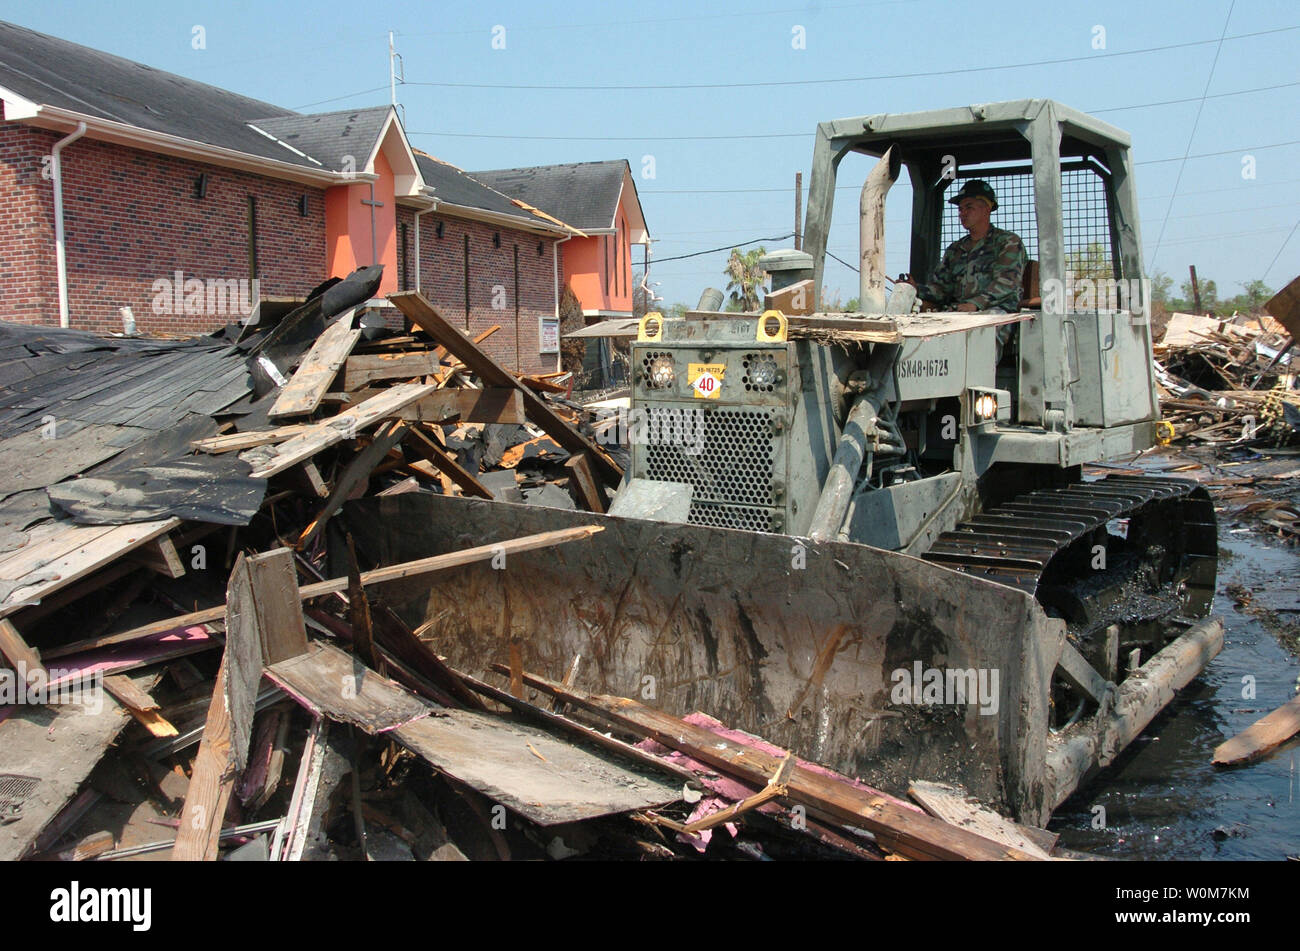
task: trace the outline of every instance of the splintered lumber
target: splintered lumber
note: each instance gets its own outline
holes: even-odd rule
[[[604,530],[602,526],[575,527],[540,533],[403,563],[362,573],[361,580],[363,585],[377,584],[440,571],[519,553],[585,539]],[[86,650],[140,639],[195,625],[219,621],[225,616],[226,606],[222,605],[146,624],[121,633],[88,639],[47,651],[47,657],[62,656]],[[297,596],[300,601],[347,590],[348,581],[345,576],[299,587]]]
[[[1232,766],[1246,764],[1268,753],[1300,731],[1300,695],[1258,720],[1245,730],[1218,746],[1214,753],[1212,763],[1217,766]]]
[[[592,442],[558,416],[546,402],[443,318],[436,308],[417,292],[401,292],[388,297],[406,316],[423,329],[450,353],[462,361],[469,370],[477,375],[484,386],[511,387],[521,392],[527,417],[571,453],[583,453],[590,456],[595,470],[601,479],[611,485],[617,485],[623,474],[621,468]]]
[[[300,434],[279,445],[258,447],[242,453],[239,457],[253,466],[250,475],[255,478],[268,478],[310,458],[320,451],[345,439],[354,438],[359,431],[373,425],[433,392],[436,388],[427,384],[404,383],[391,387],[370,399],[331,418],[309,426]]]
[[[230,716],[226,703],[227,660],[222,658],[206,722],[180,818],[178,833],[172,852],[173,860],[196,861],[216,861],[221,825],[236,780],[231,746]]]
[[[435,352],[399,353],[390,354],[377,354],[348,357],[344,369],[344,390],[348,392],[357,390],[375,381],[398,379],[411,379],[435,373],[440,369],[440,360]]]
[[[134,682],[124,675],[111,675],[103,678],[103,687],[122,704],[130,714],[156,737],[173,737],[179,735],[178,729],[159,712],[159,704],[145,691],[137,687]]]
[[[787,798],[842,824],[872,831],[881,847],[913,859],[1023,860],[1035,858],[1021,850],[1007,847],[968,831],[902,807],[884,797],[861,790],[845,782],[795,764],[784,777]],[[780,771],[783,758],[722,738],[718,734],[626,698],[586,694],[531,674],[524,674],[527,685],[599,715],[622,729],[650,738],[753,786],[764,787]],[[505,672],[499,664],[493,668]]]
[[[302,361],[298,369],[284,386],[269,413],[270,418],[307,415],[315,411],[334,378],[361,336],[361,329],[352,329],[355,308],[342,316],[323,331]]]

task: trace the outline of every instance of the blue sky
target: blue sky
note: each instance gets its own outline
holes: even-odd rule
[[[975,4],[921,0],[792,3],[787,0],[649,3],[341,3],[140,2],[128,6],[78,2],[0,3],[3,19],[301,111],[325,111],[388,102],[388,30],[394,31],[407,82],[397,89],[414,145],[468,170],[627,157],[633,166],[658,260],[792,231],[794,172],[808,172],[815,124],[829,118],[1031,97],[1053,97],[1118,125],[1133,136],[1147,267],[1185,280],[1189,263],[1230,297],[1247,280],[1262,277],[1276,290],[1300,270],[1300,66],[1300,5],[1273,0]],[[703,286],[720,284],[725,251],[684,260],[653,262],[651,277],[666,302],[694,302]],[[855,257],[854,192],[842,190],[829,247],[848,261]],[[906,188],[891,193],[888,270],[905,271]],[[832,261],[825,288],[856,296],[857,276]],[[868,164],[853,157],[842,165],[840,185],[861,182]],[[194,26],[205,28],[206,49],[192,48]],[[1243,177],[1245,156],[1253,156],[1254,178]],[[643,177],[646,156],[653,156],[654,179]]]

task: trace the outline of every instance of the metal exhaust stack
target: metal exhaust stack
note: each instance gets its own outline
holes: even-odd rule
[[[892,145],[884,154],[868,176],[862,190],[860,200],[860,279],[859,308],[862,313],[883,314],[886,308],[885,285],[885,234],[884,207],[887,193],[898,177],[902,161]]]

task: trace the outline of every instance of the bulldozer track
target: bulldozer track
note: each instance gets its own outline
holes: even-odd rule
[[[995,506],[942,534],[922,558],[1041,597],[1040,586],[1056,561],[1068,551],[1100,541],[1113,521],[1138,519],[1159,527],[1164,538],[1183,549],[1173,553],[1179,563],[1178,582],[1204,588],[1207,576],[1212,596],[1213,574],[1195,571],[1196,560],[1217,558],[1216,520],[1208,492],[1192,480],[1114,476],[1100,480],[1032,491]]]

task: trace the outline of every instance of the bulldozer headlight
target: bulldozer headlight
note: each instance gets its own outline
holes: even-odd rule
[[[777,372],[777,367],[774,360],[757,360],[750,366],[748,374],[751,384],[761,387],[771,386],[775,383]]]
[[[975,403],[975,416],[978,421],[987,421],[997,418],[998,402],[996,395],[989,393],[983,393],[976,398]]]
[[[649,387],[657,389],[666,389],[672,387],[675,379],[675,370],[672,357],[666,354],[661,354],[653,357],[647,364],[646,382]]]

